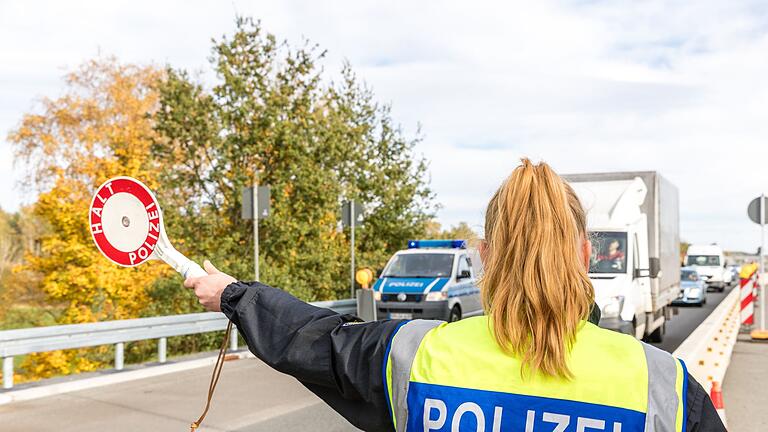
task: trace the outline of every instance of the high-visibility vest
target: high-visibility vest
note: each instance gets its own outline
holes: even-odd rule
[[[523,375],[521,360],[503,352],[492,335],[487,317],[481,316],[449,324],[439,321],[419,320],[407,321],[398,328],[390,341],[384,366],[384,383],[396,431],[547,432],[681,432],[685,430],[686,410],[687,372],[683,363],[669,354],[626,335],[603,329],[585,321],[580,328],[567,359],[573,377],[569,379],[556,378],[535,372]]]

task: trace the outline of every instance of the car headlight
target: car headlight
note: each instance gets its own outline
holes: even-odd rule
[[[429,301],[441,301],[445,300],[449,297],[448,296],[447,292],[440,291],[438,292],[429,292],[424,300]]]
[[[615,318],[619,316],[623,308],[624,296],[616,296],[610,298],[608,302],[602,308],[602,318]]]
[[[381,301],[382,295],[383,294],[379,291],[374,291],[373,294],[374,300],[379,301]]]

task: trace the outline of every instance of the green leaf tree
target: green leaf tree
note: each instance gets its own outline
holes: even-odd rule
[[[161,191],[167,224],[173,239],[178,239],[199,259],[208,258],[240,278],[248,279],[253,273],[252,222],[241,219],[241,189],[255,181],[272,186],[271,216],[259,223],[261,280],[281,287],[305,299],[316,300],[347,296],[349,273],[349,232],[339,229],[341,201],[351,198],[366,204],[366,223],[356,231],[359,265],[380,268],[393,251],[403,247],[408,238],[420,235],[435,211],[434,196],[426,181],[427,162],[413,152],[419,137],[407,138],[392,120],[389,107],[375,102],[372,90],[359,83],[348,64],[343,66],[338,83],[323,79],[323,69],[318,65],[325,53],[307,42],[296,49],[264,32],[257,21],[239,17],[235,34],[215,42],[211,62],[219,81],[209,90],[182,71],[169,69],[160,88],[160,107],[155,116],[157,139],[153,147],[154,158],[162,164]]]

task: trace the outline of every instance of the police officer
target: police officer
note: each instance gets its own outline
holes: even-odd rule
[[[253,353],[276,370],[290,374],[357,427],[369,431],[459,431],[694,432],[726,431],[704,389],[688,374],[681,360],[629,336],[598,328],[599,315],[593,306],[594,293],[587,272],[592,247],[587,237],[585,213],[572,189],[544,163],[535,165],[525,158],[493,196],[486,211],[485,238],[480,248],[484,266],[481,289],[486,315],[451,323],[422,320],[395,320],[361,323],[358,318],[311,306],[280,290],[255,282],[240,282],[205,263],[209,276],[185,280],[208,310],[221,311],[236,325]]]

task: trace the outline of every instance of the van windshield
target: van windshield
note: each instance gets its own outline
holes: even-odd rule
[[[689,255],[687,258],[686,265],[693,266],[720,266],[720,260],[719,256],[715,255]]]
[[[625,273],[627,260],[626,254],[627,248],[627,232],[606,232],[596,231],[590,233],[590,239],[592,246],[589,273]]]
[[[415,253],[413,254],[398,254],[394,258],[382,273],[382,277],[399,278],[423,278],[450,277],[452,273],[454,254],[448,253]]]

